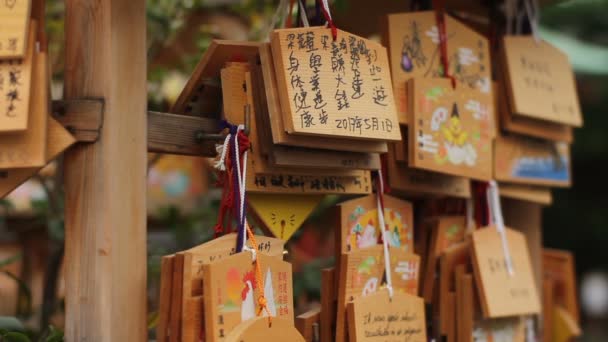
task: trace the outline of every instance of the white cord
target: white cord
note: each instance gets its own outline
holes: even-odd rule
[[[307,16],[306,7],[303,2],[302,0],[298,0],[298,4],[300,9],[300,19],[301,17],[303,27],[309,27],[310,25]]]
[[[380,199],[384,191],[384,186],[383,181],[382,174],[381,170],[378,170],[379,188],[377,191],[377,201],[378,223],[382,232],[384,255],[385,268],[386,280],[386,287],[389,292],[389,296],[392,300],[394,292],[392,285],[392,279],[390,259],[390,253],[388,241],[389,238],[385,226],[384,212],[381,200]]]
[[[497,182],[491,179],[487,191],[487,197],[488,205],[491,216],[491,221],[495,226],[500,236],[508,273],[510,276],[514,276],[514,271],[506,234],[506,230],[502,213],[500,202],[499,192]]]
[[[466,218],[467,232],[471,232],[475,229],[474,214],[474,208],[472,199],[467,199],[466,202]]]
[[[529,20],[532,33],[536,43],[540,43],[540,36],[538,26],[539,19],[538,14],[539,14],[538,7],[538,3],[534,0],[524,0],[527,15]]]
[[[322,5],[326,11],[329,18],[329,19],[333,20],[330,10],[328,2],[328,0],[322,0]]]
[[[246,180],[247,162],[247,150],[243,154],[243,158],[242,173],[241,170],[241,162],[239,156],[239,151],[240,149],[238,141],[238,132],[244,130],[244,125],[240,125],[237,127],[237,131],[234,137],[235,141],[234,145],[235,151],[235,162],[237,174],[237,179],[239,194],[239,222],[238,220],[239,226],[244,220],[245,214],[244,210],[245,206]],[[242,245],[242,250],[246,250],[247,232],[247,226],[246,221],[242,229],[243,238]]]
[[[215,162],[214,167],[219,170],[221,171],[225,171],[226,169],[225,160],[229,142],[230,142],[231,134],[227,134],[227,135],[223,144],[224,145],[216,145],[216,150],[220,155],[220,156],[219,160]]]

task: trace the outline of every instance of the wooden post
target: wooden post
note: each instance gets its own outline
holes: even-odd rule
[[[71,149],[65,156],[66,226],[66,341],[147,341],[146,316],[146,167],[147,160],[146,103],[146,21],[144,0],[66,0],[66,17],[65,98],[101,97],[105,99],[104,121],[99,141],[93,144],[82,144]]]

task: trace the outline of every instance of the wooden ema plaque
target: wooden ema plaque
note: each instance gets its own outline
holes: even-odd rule
[[[382,233],[379,227],[376,195],[372,194],[367,196],[347,201],[338,205],[340,216],[340,224],[337,253],[346,253],[363,249],[380,244],[382,240]],[[413,219],[413,207],[411,202],[401,200],[392,196],[384,195],[384,202],[385,207],[384,212],[385,223],[390,231],[389,238],[389,245],[393,247],[401,249],[406,252],[413,253],[414,234]]]
[[[449,79],[418,78],[409,81],[408,89],[411,93],[411,102],[410,123],[408,127],[411,131],[408,135],[409,157],[409,166],[418,168],[481,180],[489,180],[492,176],[492,143],[494,127],[494,108],[490,96],[477,90],[471,90],[461,86],[453,89]]]
[[[578,127],[582,126],[583,122],[577,95],[575,81],[571,66],[566,55],[561,51],[543,40],[537,41],[531,36],[505,36],[503,41],[504,47],[505,72],[507,79],[510,103],[513,113],[522,116]]]
[[[466,267],[470,264],[469,247],[467,243],[459,243],[446,248],[440,257],[438,282],[439,284],[439,291],[438,302],[439,312],[440,325],[439,329],[441,334],[448,334],[451,323],[455,323],[457,317],[449,314],[447,305],[445,305],[451,292],[455,292],[457,302],[460,295],[457,290],[457,283],[459,280],[457,273],[457,268],[462,268],[462,273],[466,272]]]
[[[336,341],[346,341],[346,307],[348,303],[358,298],[369,296],[381,289],[382,282],[385,269],[383,245],[377,245],[341,254],[339,271],[336,325]],[[420,260],[419,256],[391,246],[390,251],[390,267],[395,293],[402,292],[416,295],[418,291]]]
[[[576,277],[574,262],[574,257],[572,253],[568,251],[544,248],[543,251],[543,260],[542,265],[543,275],[545,279],[550,279],[553,283],[553,302],[557,305],[561,306],[567,310],[576,322],[580,322],[579,306],[577,298]]]
[[[396,96],[397,109],[399,114],[399,122],[403,124],[409,124],[408,107],[409,102],[406,86],[407,81],[413,78],[434,78],[443,77],[439,39],[435,12],[431,11],[388,14],[383,39],[384,45],[388,46],[394,92]],[[470,90],[478,90],[491,96],[491,66],[489,46],[487,39],[470,28],[449,16],[445,15],[445,21],[449,74],[454,76],[457,81],[458,85]]]
[[[0,134],[0,169],[26,168],[41,167],[45,165],[47,161],[46,151],[47,133],[47,125],[49,114],[50,101],[47,56],[43,51],[34,55],[33,84],[32,92],[22,99],[25,101],[31,101],[28,110],[24,115],[31,115],[29,121],[29,126],[27,130],[20,132],[8,132]]]
[[[555,142],[520,136],[500,136],[496,138],[494,147],[495,151],[495,159],[494,176],[496,180],[504,182],[546,186],[553,186],[568,187],[571,182],[571,166],[569,145],[563,142]]]
[[[513,115],[509,102],[508,95],[505,88],[506,86],[504,81],[496,85],[494,94],[497,110],[497,116],[500,118],[501,128],[509,132],[525,135],[542,139],[572,143],[573,141],[573,127],[561,124],[517,115]]]
[[[288,134],[284,127],[281,104],[279,98],[276,74],[274,66],[274,62],[269,43],[263,43],[260,47],[260,72],[262,74],[258,76],[258,83],[253,93],[257,95],[256,100],[260,105],[259,111],[263,129],[274,144],[331,150],[336,151],[349,151],[371,153],[383,153],[387,152],[387,143],[379,141],[364,141],[352,139],[333,139],[329,137],[322,139],[310,139],[310,137]]]
[[[533,186],[518,184],[499,183],[500,192],[500,196],[504,198],[508,198],[520,200],[529,202],[536,203],[547,206],[552,204],[552,198],[551,189],[546,187]]]
[[[271,315],[285,319],[290,322],[294,321],[292,277],[291,264],[263,254],[257,254],[257,262],[261,263],[262,274],[264,281],[264,289],[258,288],[255,279],[255,268],[252,262],[252,255],[248,252],[242,252],[213,263],[203,265],[203,272],[205,281],[203,285],[205,294],[204,301],[204,313],[206,341],[229,341],[227,337],[240,323],[257,317],[259,292],[263,291]],[[262,315],[267,316],[268,314],[265,310]]]
[[[48,118],[46,150],[47,162],[48,163],[55,159],[57,156],[76,142],[75,138],[58,122],[52,118]],[[36,167],[32,168],[23,168],[6,170],[2,173],[0,173],[0,198],[3,198],[20,185],[39,172],[41,168]]]
[[[42,79],[46,74],[45,69],[49,67],[45,64],[38,63],[38,58],[44,58],[46,63],[46,58],[38,56],[41,54],[36,51],[36,22],[32,21],[29,25],[28,43],[26,47],[25,55],[23,59],[16,59],[0,60],[0,132],[10,132],[23,131],[28,128],[28,121],[31,111],[32,115],[32,120],[41,120],[34,107],[30,112],[30,106],[34,106],[39,101],[44,101],[35,98],[43,94],[33,94],[30,97],[30,93],[42,91],[41,87],[48,87],[48,78]],[[5,4],[0,3],[0,19],[2,16],[2,9]],[[3,161],[11,158],[8,156],[2,156]],[[24,156],[16,157],[15,155],[14,159],[21,159],[25,158]],[[2,30],[0,30],[0,42],[2,38]],[[23,4],[24,1],[17,1]],[[0,55],[2,50],[0,45]],[[36,72],[35,68],[40,68]],[[45,100],[47,103],[50,98]]]
[[[305,342],[305,340],[292,323],[286,319],[280,318],[272,318],[272,324],[269,325],[268,318],[264,317],[259,317],[241,323],[227,336],[226,341],[247,342],[274,341],[282,341]]]
[[[31,29],[28,24],[30,16],[31,4],[31,0],[7,0],[0,2],[0,34],[0,59],[11,58],[21,58],[25,55],[28,44],[28,29]]]
[[[278,167],[294,167],[314,169],[341,170],[353,169],[358,170],[377,170],[381,169],[380,155],[376,153],[362,153],[342,151],[334,151],[287,146],[280,146],[276,145],[271,148],[269,156],[269,160],[272,165]]]
[[[231,233],[174,255],[163,257],[161,272],[161,284],[160,315],[157,334],[160,341],[165,341],[164,337],[168,336],[168,331],[172,332],[170,336],[172,341],[185,340],[193,340],[200,335],[201,323],[203,315],[203,265],[220,260],[234,254],[236,250],[236,234]],[[284,243],[280,240],[263,236],[255,236],[258,243],[258,253],[265,254],[282,260]]]
[[[316,194],[332,193],[345,194],[365,194],[371,192],[371,183],[369,171],[357,170],[303,170],[299,168],[279,168],[270,166],[267,159],[260,153],[262,149],[258,135],[258,130],[256,122],[252,92],[247,90],[253,89],[248,63],[231,63],[221,70],[222,87],[224,103],[224,113],[227,120],[233,124],[244,124],[244,109],[246,105],[250,105],[252,119],[250,123],[250,132],[249,137],[252,147],[248,154],[248,172],[246,178],[247,190],[253,193],[257,192],[272,193],[293,193]]]
[[[275,30],[271,36],[271,46],[274,59],[280,101],[286,131],[291,134],[305,134],[364,139],[401,141],[390,76],[390,73],[386,49],[378,43],[338,30],[336,42],[332,38],[331,29],[323,27],[312,27]]]
[[[471,252],[474,268],[474,272],[484,317],[489,318],[534,314],[540,313],[540,301],[533,274],[529,252],[525,236],[520,232],[507,228],[505,234],[513,266],[513,275],[508,273],[500,234],[493,225],[475,231],[471,236]]]
[[[427,250],[426,266],[424,276],[422,296],[428,304],[433,301],[433,296],[435,287],[437,266],[440,257],[447,249],[463,242],[465,237],[466,229],[466,218],[463,216],[446,216],[430,219],[425,224],[425,229],[430,230],[431,232],[429,248]]]
[[[403,193],[409,196],[415,195],[422,196],[447,196],[461,198],[471,198],[470,180],[466,178],[418,169],[411,168],[395,159],[395,154],[394,147],[390,145],[389,149],[387,166],[388,182],[391,190],[396,193]]]
[[[272,235],[286,242],[300,227],[314,209],[325,196],[319,195],[286,195],[264,194],[248,194],[247,197],[249,207],[262,222],[265,228],[270,231]]]
[[[348,304],[347,310],[350,341],[355,342],[365,341],[370,342],[376,341],[389,342],[405,341],[412,342],[426,342],[426,332],[424,302],[420,297],[396,291],[391,299],[387,290],[383,290],[369,296],[357,299]]]

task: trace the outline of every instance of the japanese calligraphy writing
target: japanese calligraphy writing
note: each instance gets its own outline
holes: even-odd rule
[[[329,29],[319,27],[278,30],[274,32],[271,42],[277,74],[277,83],[281,102],[285,115],[285,125],[288,132],[369,138],[383,140],[395,140],[400,138],[399,130],[393,129],[398,125],[391,83],[386,50],[377,43],[340,31],[338,37],[334,40]]]
[[[2,28],[0,31],[0,59],[5,58],[22,58],[25,52],[28,24],[28,19],[30,0],[0,0],[0,21],[2,24]]]

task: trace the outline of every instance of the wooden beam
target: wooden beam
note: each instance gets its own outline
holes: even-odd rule
[[[158,153],[212,157],[216,155],[215,144],[220,141],[212,137],[219,136],[219,120],[189,115],[184,115],[147,111],[147,129],[148,133],[147,140],[148,151]],[[104,99],[74,99],[66,100],[52,101],[52,116],[74,135],[79,142],[94,142],[98,140],[103,124],[104,107],[105,103]]]
[[[147,165],[146,130],[146,64],[146,29],[145,0],[65,0],[65,96],[66,100],[94,97],[105,98],[104,122],[97,143],[78,144],[65,155],[66,296],[66,313],[65,336],[67,341],[146,341],[146,169]]]

